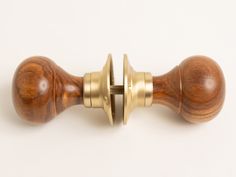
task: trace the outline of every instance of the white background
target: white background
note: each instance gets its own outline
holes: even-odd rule
[[[60,177],[64,176],[75,177],[109,177],[134,176],[187,177],[236,177],[236,120],[235,116],[236,96],[236,8],[235,0],[147,0],[83,0],[0,0],[0,166],[0,177]],[[120,118],[112,128],[101,109],[87,109],[82,106],[75,106],[65,111],[48,124],[41,126],[31,126],[20,120],[14,110],[11,99],[11,83],[14,72],[18,64],[24,59],[33,55],[41,55],[49,57],[71,74],[83,76],[84,72],[99,71],[104,64],[108,53],[112,53],[115,70],[116,84],[122,84],[122,77],[123,53],[127,53],[131,64],[137,71],[146,71],[156,75],[163,74],[182,61],[186,57],[197,54],[207,55],[215,59],[221,66],[224,72],[227,86],[226,95],[226,101],[222,112],[211,122],[198,125],[189,124],[179,118],[167,108],[156,105],[150,108],[136,109],[130,116],[128,125],[123,126]],[[121,112],[121,99],[118,98],[118,108]]]

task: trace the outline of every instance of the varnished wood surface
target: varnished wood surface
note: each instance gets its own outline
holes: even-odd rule
[[[65,109],[70,106],[82,103],[83,89],[83,78],[70,75],[63,70],[48,58],[37,56],[38,57],[33,57],[26,60],[20,64],[15,73],[13,81],[12,93],[13,95],[13,102],[16,110],[21,117],[26,120],[31,122],[38,123],[42,123],[46,122],[50,120]]]
[[[166,105],[170,107],[188,121],[194,123],[209,121],[217,115],[221,109],[223,105],[225,96],[225,82],[223,74],[221,69],[218,64],[211,59],[207,57],[203,56],[194,56],[185,60],[178,66],[168,73],[164,75],[156,77],[153,77],[153,102]]]

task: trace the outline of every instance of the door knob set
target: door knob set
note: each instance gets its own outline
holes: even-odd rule
[[[179,65],[166,74],[159,76],[153,76],[148,72],[136,72],[131,66],[128,61],[127,55],[124,55],[123,76],[123,85],[115,85],[114,79],[112,58],[110,54],[102,71],[87,73],[82,77],[72,76],[59,67],[51,60],[45,57],[38,56],[29,58],[22,62],[18,67],[14,75],[12,91],[13,102],[17,113],[25,120],[35,123],[43,123],[47,122],[66,109],[71,106],[83,103],[85,107],[96,108],[103,108],[107,115],[110,124],[113,124],[115,117],[115,94],[123,94],[123,120],[126,125],[129,115],[135,107],[139,107],[150,106],[155,103],[165,105],[169,107],[186,120],[192,123],[198,123],[208,121],[214,118],[220,111],[223,105],[225,94],[225,82],[223,72],[217,63],[208,57],[202,56],[193,56],[186,59]]]

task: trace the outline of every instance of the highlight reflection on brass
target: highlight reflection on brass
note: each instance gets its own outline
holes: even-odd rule
[[[129,114],[135,107],[140,106],[151,106],[153,98],[153,90],[152,77],[151,73],[145,72],[135,72],[130,65],[128,61],[127,55],[124,55],[123,78],[123,85],[114,85],[114,77],[113,72],[112,59],[111,55],[109,55],[106,63],[102,71],[98,72],[86,73],[84,76],[83,97],[84,105],[87,107],[99,108],[103,108],[106,113],[111,124],[113,124],[115,116],[115,94],[123,94],[123,120],[125,124],[127,123]]]

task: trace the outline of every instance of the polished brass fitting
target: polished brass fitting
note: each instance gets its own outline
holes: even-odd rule
[[[98,108],[103,108],[107,115],[110,123],[112,125],[114,120],[115,108],[115,96],[111,93],[111,89],[110,89],[114,84],[114,77],[112,60],[112,56],[108,54],[108,58],[106,63],[102,70],[103,71],[97,72],[86,73],[84,76],[83,93],[83,100],[85,107]]]
[[[128,58],[126,54],[124,56],[123,76],[124,94],[123,92],[124,97],[123,99],[124,121],[125,125],[127,123],[129,114],[134,108],[139,106],[142,107],[150,106],[152,105],[153,95],[153,82],[151,73],[147,72],[136,72],[131,66],[128,61]]]
[[[84,104],[86,107],[97,108],[103,108],[107,115],[109,120],[110,124],[113,124],[115,115],[115,94],[123,94],[123,120],[125,124],[127,123],[129,114],[135,107],[140,106],[151,106],[153,98],[153,90],[152,77],[151,73],[145,72],[135,72],[130,65],[128,61],[127,55],[124,55],[123,78],[123,85],[114,85],[114,77],[113,72],[112,59],[111,55],[109,55],[106,63],[102,71],[98,72],[87,73],[84,75],[83,98]]]

